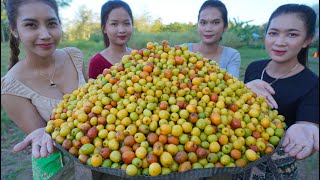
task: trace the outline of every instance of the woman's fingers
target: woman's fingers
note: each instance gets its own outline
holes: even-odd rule
[[[51,139],[49,143],[47,143],[47,149],[49,154],[53,153],[53,148],[54,150],[53,145],[53,141],[52,143]]]
[[[303,148],[304,146],[298,144],[294,144],[296,145],[287,153],[292,157],[295,157]]]
[[[295,144],[291,144],[293,143],[289,144],[286,146],[285,145],[284,151],[286,152],[290,152],[295,146]]]
[[[266,98],[266,100],[268,104],[271,108],[272,110],[274,107],[270,101]]]
[[[305,159],[305,158],[310,156],[312,153],[312,147],[306,146],[304,147],[303,148],[296,156],[297,159]]]
[[[42,144],[40,150],[41,157],[44,157],[42,158],[47,157],[48,154],[47,147],[48,142],[46,141],[42,141]]]
[[[53,152],[53,142],[51,136],[46,133],[44,133],[42,139],[42,143],[40,153],[41,151],[41,157],[46,157]]]
[[[284,137],[284,139],[281,145],[283,146],[281,147],[285,147],[289,144],[290,140],[288,135],[286,134]]]
[[[267,83],[265,81],[264,86],[264,87],[269,93],[273,95],[274,93],[275,95],[275,92],[273,88]]]
[[[40,158],[40,145],[36,144],[32,144],[32,154],[35,158],[39,159],[37,158]]]
[[[23,141],[15,145],[12,151],[14,152],[18,152],[24,149],[29,146],[32,142],[31,137],[28,135]]]
[[[266,98],[269,103],[270,101],[270,103],[272,107],[273,108],[278,109],[278,106],[276,102],[272,96],[271,94],[269,95],[267,95]]]

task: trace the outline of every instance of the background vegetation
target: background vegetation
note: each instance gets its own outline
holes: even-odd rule
[[[159,43],[164,39],[168,40],[171,46],[188,42],[198,42],[199,39],[196,28],[196,24],[187,24],[179,23],[163,24],[161,19],[151,20],[151,15],[147,13],[139,17],[135,17],[134,22],[134,32],[132,37],[127,46],[137,49],[141,49],[150,41]],[[84,53],[86,67],[90,58],[98,52],[104,49],[100,27],[99,18],[91,11],[83,6],[78,9],[76,18],[67,23],[63,24],[64,28],[64,37],[59,47],[73,46],[77,47]],[[27,180],[31,173],[31,149],[29,148],[22,152],[13,154],[11,150],[15,144],[23,139],[25,135],[8,117],[1,106],[1,179],[14,179],[19,177]],[[265,51],[262,38],[265,30],[265,24],[261,26],[250,25],[250,21],[244,22],[237,19],[229,19],[229,29],[224,34],[221,44],[235,48],[240,52],[241,58],[240,80],[243,80],[243,75],[248,64],[255,60],[269,57]],[[1,3],[1,77],[3,77],[7,71],[7,68],[10,51],[8,44],[8,30],[6,20],[6,15],[3,9],[3,3]],[[319,153],[316,153],[315,155],[299,162],[300,176],[301,179],[319,179]],[[319,44],[319,38],[317,34],[309,52],[309,68],[319,76],[319,59],[312,56]],[[59,0],[60,7],[68,6],[71,0]],[[318,4],[313,7],[319,13],[319,6]],[[24,56],[23,47],[20,56],[22,59]],[[317,32],[319,32],[319,21],[317,21]]]

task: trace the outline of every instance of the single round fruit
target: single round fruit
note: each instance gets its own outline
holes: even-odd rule
[[[149,175],[152,176],[158,176],[161,172],[161,167],[159,163],[153,162],[155,163],[152,163],[149,167]]]
[[[138,168],[134,165],[131,164],[126,167],[126,171],[127,175],[132,176],[133,176],[137,175],[138,171]]]
[[[256,152],[251,149],[247,149],[245,152],[245,156],[247,160],[251,161],[255,161],[258,157]]]

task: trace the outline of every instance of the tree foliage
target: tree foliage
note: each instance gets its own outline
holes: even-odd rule
[[[250,43],[262,38],[264,29],[263,26],[250,25],[249,23],[253,21],[252,20],[248,21],[241,21],[237,19],[233,18],[233,20],[229,20],[229,27],[228,31],[235,34],[236,36],[240,38],[240,42],[245,45],[250,45]]]
[[[152,16],[147,12],[144,12],[141,16],[134,18],[134,27],[140,32],[183,32],[192,31],[196,28],[195,24],[189,23],[190,24],[180,23],[176,22],[168,24],[169,25],[163,24],[161,17],[154,20],[152,20]]]
[[[8,39],[8,34],[9,30],[7,22],[7,15],[4,9],[5,8],[3,3],[1,1],[1,42],[7,41]]]
[[[73,0],[57,0],[57,3],[59,7],[64,7],[69,6],[72,1]]]
[[[100,23],[98,23],[98,18],[97,20],[98,15],[93,13],[93,11],[88,9],[86,6],[81,6],[76,14],[76,18],[67,23],[66,31],[65,31],[67,36],[65,37],[69,40],[73,40],[82,39],[89,40],[92,34],[98,31],[100,31]]]

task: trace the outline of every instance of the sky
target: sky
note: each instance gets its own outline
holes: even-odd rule
[[[138,17],[146,13],[151,16],[153,21],[154,19],[161,18],[163,24],[168,24],[176,22],[183,23],[196,23],[197,21],[198,12],[202,4],[206,0],[122,0],[128,3],[131,8],[134,17]],[[311,6],[318,4],[318,0],[221,0],[226,5],[228,12],[228,19],[233,19],[234,18],[243,22],[250,21],[250,24],[255,25],[261,25],[267,22],[270,15],[278,6],[289,3],[294,3],[303,4]],[[101,7],[108,0],[73,0],[69,7],[60,8],[60,15],[63,21],[65,21],[74,19],[76,13],[81,5],[85,6],[96,14],[97,19],[99,20]]]

